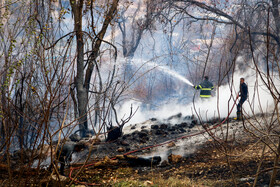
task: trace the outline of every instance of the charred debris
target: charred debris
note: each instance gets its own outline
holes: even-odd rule
[[[207,124],[207,126],[213,125],[221,120],[209,120],[211,121],[201,123],[193,116],[184,116],[180,113],[163,120],[159,120],[155,118],[152,118],[140,124],[132,124],[128,125],[123,129],[116,127],[111,129],[104,135],[97,136],[92,132],[88,132],[88,136],[82,139],[76,132],[63,142],[65,144],[70,144],[74,145],[84,143],[88,145],[88,148],[78,153],[72,153],[76,155],[70,164],[76,165],[84,162],[89,154],[91,155],[88,162],[99,160],[99,166],[108,163],[104,162],[105,158],[115,158],[119,160],[119,164],[134,166],[145,166],[162,164],[163,159],[159,155],[147,157],[142,155],[148,154],[153,152],[152,148],[141,150],[142,147],[147,147],[162,143],[163,142],[171,140],[186,134],[191,133],[193,127],[197,125],[202,125]],[[30,156],[28,149],[26,152],[26,156],[22,157],[23,153],[25,155],[22,151],[16,151],[11,154],[11,161],[16,163],[20,157],[24,164],[29,162],[32,157],[33,160],[43,156],[46,160],[51,155],[50,152],[55,150],[46,146],[46,150],[42,151],[38,150],[38,154]],[[171,151],[168,156],[169,163],[174,162],[174,156]],[[129,152],[136,150],[132,155],[125,155]],[[175,144],[170,143],[166,146],[171,147],[175,146]],[[52,145],[56,146],[58,142],[53,142]],[[100,164],[101,161],[104,164]]]

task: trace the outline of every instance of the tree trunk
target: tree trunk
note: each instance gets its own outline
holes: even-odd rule
[[[8,83],[7,85],[8,79],[8,75],[7,71],[4,71],[2,76],[1,79],[0,93],[1,97],[0,115],[1,125],[0,130],[1,140],[1,144],[4,145],[4,143],[8,135],[8,125],[7,127],[8,121],[6,112],[8,112],[8,107],[6,95],[7,95],[8,87]],[[6,53],[4,59],[4,63],[3,70],[9,69],[8,68],[8,58]]]
[[[75,85],[77,93],[78,106],[79,118],[79,124],[80,136],[84,138],[87,128],[88,130],[87,118],[87,114],[88,94],[86,88],[84,84],[84,45],[83,41],[82,22],[83,0],[76,1],[72,1],[70,0],[70,5],[71,3],[72,10],[74,17],[74,27],[76,34],[77,56],[77,74],[75,80]]]
[[[278,165],[279,160],[280,150],[280,137],[279,139],[277,151],[275,155],[274,164],[271,177],[270,180],[270,182],[269,187],[273,187],[275,183],[276,179],[277,172],[278,170],[277,168],[279,164]]]
[[[280,30],[280,16],[278,6],[279,8],[279,0],[272,0],[272,13],[274,18],[277,35],[278,39],[279,38]]]
[[[100,47],[104,37],[107,29],[110,23],[113,19],[115,15],[117,8],[119,0],[113,0],[113,1],[109,10],[105,17],[105,19],[101,31],[98,33],[97,38],[92,50],[91,59],[89,62],[88,67],[85,75],[84,70],[84,46],[83,39],[82,22],[83,4],[84,4],[83,0],[70,0],[70,5],[71,3],[72,10],[74,17],[74,26],[76,34],[77,46],[77,74],[75,80],[75,85],[77,93],[77,100],[79,116],[79,128],[81,137],[85,136],[88,129],[87,114],[88,96],[91,77],[93,72],[94,62],[98,56]]]

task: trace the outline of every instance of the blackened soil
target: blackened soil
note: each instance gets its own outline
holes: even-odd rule
[[[167,179],[171,177],[183,178],[187,177],[197,181],[202,180],[223,181],[222,184],[217,184],[217,186],[234,186],[233,178],[237,186],[251,186],[254,182],[257,169],[260,163],[260,156],[255,150],[261,149],[261,144],[258,148],[258,144],[253,150],[249,149],[252,142],[236,146],[229,146],[228,151],[225,144],[223,147],[217,147],[216,142],[207,142],[197,151],[193,154],[189,155],[179,162],[175,164],[168,163],[164,165],[145,167],[131,167],[111,166],[100,168],[87,168],[85,174],[81,174],[80,180],[90,182],[100,182],[100,177],[104,180],[110,180],[110,176],[114,176],[118,172],[118,177],[125,178],[133,178],[144,181],[151,180],[151,176],[155,174],[161,175],[162,179]],[[264,186],[269,184],[271,172],[269,169],[273,167],[273,154],[267,152],[264,157],[261,165],[260,172],[257,181],[257,186]],[[276,185],[279,185],[280,174],[278,171]],[[227,153],[232,156],[226,156],[225,152]],[[121,176],[119,174],[121,169]],[[90,177],[90,180],[86,177]],[[95,178],[91,177],[95,175]]]
[[[146,129],[143,125],[140,131],[137,130],[129,134],[126,134],[117,139],[113,141],[108,141],[94,146],[92,151],[94,154],[94,159],[100,159],[106,156],[113,157],[116,155],[133,150],[141,149],[141,148],[162,143],[163,142],[174,139],[181,136],[188,134],[192,132],[194,126],[198,124],[196,120],[190,120],[187,122],[183,122],[179,124],[174,125],[161,123],[161,124],[152,125],[150,130]],[[139,152],[141,154],[146,153],[150,153],[151,151],[150,149],[146,149]],[[84,153],[87,154],[89,153]]]

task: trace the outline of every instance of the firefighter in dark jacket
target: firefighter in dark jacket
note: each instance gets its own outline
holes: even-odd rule
[[[215,89],[214,88],[213,84],[207,79],[209,79],[207,75],[206,77],[205,75],[204,80],[201,84],[197,85],[196,85],[193,87],[197,90],[200,89],[200,97],[203,98],[210,98],[211,96],[211,90]]]
[[[240,120],[241,120],[242,114],[242,107],[243,103],[247,100],[248,94],[248,88],[245,82],[244,83],[244,78],[240,78],[240,89],[238,97],[241,97],[237,106],[237,118],[235,119]]]

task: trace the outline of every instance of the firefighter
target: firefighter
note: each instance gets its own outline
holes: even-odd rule
[[[240,78],[240,88],[239,95],[236,97],[241,97],[237,106],[237,117],[234,119],[241,120],[242,118],[242,107],[243,103],[247,100],[248,94],[248,88],[245,82],[244,83],[244,78]]]
[[[213,84],[210,82],[208,76],[206,76],[205,75],[204,80],[201,84],[197,85],[196,85],[193,87],[197,90],[200,89],[200,97],[203,98],[210,98],[211,96],[211,90],[215,89],[214,88]]]

